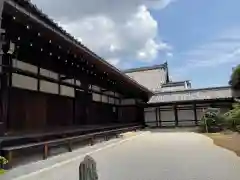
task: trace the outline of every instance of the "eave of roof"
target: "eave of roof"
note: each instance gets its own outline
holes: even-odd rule
[[[221,87],[213,87],[205,88],[193,89],[179,90],[175,91],[159,92],[154,95],[149,101],[148,104],[153,104],[166,103],[175,102],[194,101],[200,100],[215,99],[233,99],[231,92],[230,86],[223,86]],[[196,94],[194,95],[195,91],[197,93],[203,91],[201,92],[216,91],[222,91],[226,90],[228,91],[222,92],[220,92],[225,94],[221,94],[221,96],[217,93],[214,94],[200,95]],[[176,96],[175,96],[176,94],[178,98],[176,100]],[[198,96],[196,97],[195,97],[196,95]],[[180,96],[180,100],[179,98]]]
[[[162,87],[169,87],[178,86],[185,85],[185,83],[190,83],[190,80],[185,80],[187,81],[181,81],[169,82],[165,84],[162,84]]]
[[[162,64],[157,65],[142,67],[138,68],[134,68],[125,70],[122,71],[125,73],[130,73],[144,71],[153,70],[158,69],[162,69],[160,68],[166,69],[167,67],[167,63]]]
[[[135,81],[124,73],[106,61],[90,50],[72,36],[64,30],[56,23],[40,10],[28,0],[20,0],[22,1],[14,0],[5,0],[5,2],[14,7],[17,9],[20,9],[25,11],[28,12],[28,16],[34,20],[36,20],[36,19],[43,24],[46,24],[46,27],[51,28],[56,33],[63,37],[67,40],[69,41],[77,47],[81,49],[90,55],[98,60],[103,64],[114,71],[119,75],[123,77],[128,82],[133,84],[137,87],[143,91],[149,95],[147,96],[153,95],[153,92],[148,89]]]
[[[186,89],[182,90],[170,91],[158,92],[154,95],[163,94],[171,94],[181,92],[179,93],[183,92],[187,92],[185,93],[190,92],[202,91],[207,90],[220,90],[229,89],[232,87],[228,86],[221,86],[219,87],[212,87],[202,88],[190,89]]]

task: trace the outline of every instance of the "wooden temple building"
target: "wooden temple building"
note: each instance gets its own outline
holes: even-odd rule
[[[192,89],[190,80],[182,81],[178,82],[170,81],[169,75],[168,64],[164,62],[164,64],[147,67],[144,67],[126,70],[125,73],[130,77],[150,90],[154,92],[154,94],[149,101],[145,106],[144,112],[145,116],[145,125],[152,127],[170,127],[193,126],[197,126],[201,118],[204,113],[204,110],[210,107],[220,108],[222,113],[226,112],[232,107],[232,103],[234,102],[230,86],[220,87],[212,87],[196,89]]]
[[[17,135],[25,135],[38,132],[39,133],[60,131],[81,128],[89,128],[96,129],[100,127],[108,127],[129,126],[132,124],[144,124],[144,109],[143,104],[147,102],[153,93],[148,89],[135,81],[108,63],[75,39],[55,23],[27,0],[0,0],[0,30],[1,34],[0,45],[1,52],[0,59],[0,137],[5,137]]]

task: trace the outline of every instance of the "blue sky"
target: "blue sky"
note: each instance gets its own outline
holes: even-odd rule
[[[232,68],[233,67],[240,62],[240,0],[176,0],[164,9],[151,11],[152,16],[157,20],[159,28],[159,33],[164,41],[172,46],[172,57],[165,57],[160,55],[153,63],[154,64],[166,61],[167,60],[169,64],[170,76],[171,74],[173,80],[182,80],[187,79],[192,80],[192,84],[195,88],[211,86],[218,86],[227,85]]]
[[[39,7],[76,38],[93,51],[118,68],[123,69],[160,64],[168,61],[171,79],[174,81],[183,80],[191,80],[194,88],[228,85],[229,78],[233,67],[240,63],[240,0],[100,0],[63,0],[31,0]]]

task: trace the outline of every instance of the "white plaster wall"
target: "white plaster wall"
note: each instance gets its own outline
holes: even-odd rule
[[[58,80],[58,74],[52,71],[41,68],[40,69],[40,74],[44,76],[52,78]]]
[[[92,89],[98,92],[100,92],[101,88],[95,85],[92,85]]]
[[[179,126],[186,126],[195,125],[195,121],[194,121],[195,119],[194,114],[194,110],[178,110],[178,122]],[[185,121],[187,120],[192,120],[190,121]]]
[[[48,81],[40,80],[40,91],[48,93],[57,94],[58,94],[58,84],[49,82]]]
[[[194,116],[194,110],[177,110],[178,114],[178,121],[180,122],[182,120],[194,120],[195,119]]]
[[[145,111],[144,114],[145,118],[145,122],[151,122],[156,121],[156,118],[155,109],[154,107],[152,111]]]
[[[38,72],[38,70],[37,66],[32,65],[28,63],[20,61],[19,60],[13,59],[13,67],[17,68],[31,72],[36,73]]]
[[[37,81],[38,83],[37,79],[26,76],[21,75],[13,73],[12,76],[12,86],[15,87],[21,88],[24,89],[35,90],[36,92],[37,88]]]
[[[166,111],[160,111],[160,119],[162,122],[167,121],[175,121],[175,117],[174,110],[170,110]]]
[[[76,84],[77,86],[81,86],[81,82],[78,80],[76,80]]]
[[[114,103],[114,98],[110,97],[109,98],[109,102],[110,104],[114,104],[115,102]]]
[[[101,100],[101,95],[96,93],[92,93],[93,102],[94,101],[100,102]]]
[[[61,81],[64,82],[74,85],[74,79],[66,79],[64,80]]]
[[[72,97],[75,97],[75,93],[74,88],[69,87],[67,86],[61,85],[60,87],[60,91],[61,95]]]
[[[102,102],[108,103],[108,97],[104,95],[102,95]]]
[[[161,89],[161,85],[164,83],[166,83],[166,73],[165,69],[161,68],[158,69],[142,71],[139,71],[130,73],[126,73],[127,75],[136,81],[140,84],[153,91],[159,91]]]

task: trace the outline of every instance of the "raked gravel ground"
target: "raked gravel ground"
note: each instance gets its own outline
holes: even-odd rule
[[[107,142],[99,143],[91,147],[82,148],[71,153],[67,153],[56,156],[44,161],[37,162],[32,164],[19,167],[12,170],[4,176],[0,177],[1,180],[8,180],[12,179],[17,180],[78,180],[78,167],[85,154],[90,152],[91,156],[96,160],[99,177],[99,180],[240,180],[240,158],[233,153],[229,151],[214,145],[211,139],[197,133],[185,132],[170,132],[146,131],[144,132],[138,132],[133,136],[128,136],[124,138],[114,139]]]

